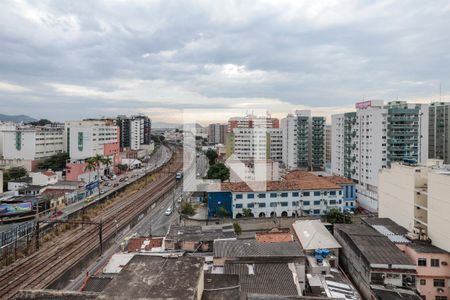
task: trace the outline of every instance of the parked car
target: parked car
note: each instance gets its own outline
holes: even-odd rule
[[[119,179],[119,182],[123,182],[127,179],[124,177],[123,177]]]
[[[113,187],[118,187],[119,185],[119,183],[114,183]]]
[[[171,215],[172,211],[172,208],[171,207],[167,208],[167,210],[165,211],[165,215],[167,216]]]

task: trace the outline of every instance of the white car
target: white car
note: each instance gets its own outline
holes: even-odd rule
[[[171,207],[170,207],[165,211],[165,215],[167,216],[171,215],[172,211]]]

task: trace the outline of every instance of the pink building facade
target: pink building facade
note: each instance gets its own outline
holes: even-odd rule
[[[430,300],[450,300],[450,253],[437,247],[419,242],[413,242],[408,244],[399,244],[397,245],[401,250],[415,261],[417,266],[416,287],[423,299]]]

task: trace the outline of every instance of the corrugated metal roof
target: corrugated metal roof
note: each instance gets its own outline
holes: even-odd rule
[[[321,248],[326,249],[341,248],[341,246],[336,240],[333,236],[326,228],[320,220],[300,220],[293,223],[292,225],[297,237],[298,238],[303,249],[308,250],[312,250]]]
[[[259,257],[299,257],[303,256],[300,245],[296,242],[263,243],[259,243],[254,240],[216,240],[214,243],[214,257],[227,257],[244,258]]]

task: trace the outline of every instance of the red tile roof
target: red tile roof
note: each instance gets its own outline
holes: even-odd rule
[[[129,252],[152,251],[151,250],[152,248],[157,247],[161,247],[162,245],[162,238],[133,238],[128,241],[127,250]]]
[[[284,242],[289,242],[293,241],[293,235],[288,231],[286,232],[257,232],[255,237],[257,242],[260,243],[265,243]]]
[[[51,171],[45,171],[41,173],[49,177],[51,176],[55,176],[57,174],[55,172]]]

